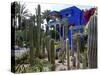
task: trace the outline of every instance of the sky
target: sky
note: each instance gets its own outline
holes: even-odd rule
[[[34,14],[35,14],[35,8],[37,8],[37,5],[40,4],[41,5],[41,9],[42,13],[43,11],[48,9],[49,10],[54,11],[52,10],[59,11],[65,8],[67,8],[72,6],[76,6],[81,9],[89,9],[94,6],[89,6],[75,5],[66,4],[58,3],[45,3],[31,2],[21,2],[21,4],[25,4],[26,5],[26,9],[30,10],[29,11],[29,13]]]
[[[73,6],[75,6],[81,9],[81,10],[84,9],[89,9],[93,7],[94,6],[89,6],[75,5],[68,4],[60,3],[47,3],[41,2],[43,3],[35,2],[26,2],[22,1],[19,3],[24,4],[26,5],[26,9],[28,9],[29,13],[33,15],[33,13],[34,15],[36,11],[34,10],[36,9],[38,4],[40,4],[41,8],[41,12],[43,12],[45,10],[58,11],[59,11],[66,8]],[[44,23],[41,25],[44,26],[44,31],[45,29],[45,24],[47,24],[45,20],[44,19]]]

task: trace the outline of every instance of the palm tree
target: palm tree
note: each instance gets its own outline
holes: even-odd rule
[[[50,10],[44,10],[46,11],[42,12],[42,20],[46,20],[47,23],[45,25],[46,29],[46,36],[48,33],[48,29],[47,22],[48,23],[50,19],[50,15],[49,14]]]
[[[15,2],[15,15],[16,19],[18,19],[19,30],[21,28],[23,20],[27,17],[29,17],[28,10],[28,8],[27,10],[25,4],[21,4],[20,2]]]
[[[42,12],[42,18],[47,20],[46,21],[48,24],[48,22],[50,19],[50,18],[49,14],[50,10],[44,10],[46,11]]]

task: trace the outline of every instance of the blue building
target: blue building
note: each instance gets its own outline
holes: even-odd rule
[[[84,22],[83,11],[76,7],[77,6],[73,6],[62,10],[59,12],[63,19],[65,16],[68,20],[68,24],[70,25],[72,24],[76,25],[80,25],[84,24]]]
[[[71,46],[71,31],[70,26],[72,25],[76,27],[77,26],[81,27],[81,25],[82,27],[85,23],[83,15],[83,11],[76,7],[77,6],[73,6],[59,11],[53,11],[49,13],[52,17],[51,18],[51,19],[48,23],[48,25],[54,25],[63,24],[63,20],[67,20],[69,29],[68,30],[68,36],[70,48]],[[77,28],[73,30],[74,34],[76,32]],[[83,32],[83,30],[84,29],[80,28],[81,32]],[[62,34],[60,35],[64,35],[62,33],[63,29],[60,33]]]

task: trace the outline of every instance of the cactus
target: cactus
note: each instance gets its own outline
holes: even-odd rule
[[[86,69],[87,67],[87,52],[86,51],[82,54],[84,54],[83,59],[83,69]]]
[[[73,26],[71,26],[71,54],[73,58],[74,56],[73,45],[73,36],[72,38],[73,32]]]
[[[64,57],[65,55],[64,52],[65,54],[64,50],[65,50],[63,46],[63,39],[61,37],[60,42],[60,44],[61,48],[59,56],[60,60],[59,62],[63,64],[64,64]]]
[[[69,50],[69,46],[68,33],[68,22],[66,18],[64,21],[64,39],[66,39],[66,41],[65,45],[66,43],[65,47],[66,45],[65,50],[66,48],[65,53],[65,58],[66,56],[66,51],[67,53],[67,69],[70,70],[70,57],[69,59],[70,55]]]
[[[64,36],[64,32],[65,28],[64,30],[64,25],[60,26],[63,27],[63,38],[60,34],[60,46],[61,48],[59,56],[60,60],[59,62],[63,64],[64,64],[64,60],[66,55],[65,54],[66,49],[65,46]],[[61,32],[61,29],[60,30]]]
[[[45,57],[45,40],[46,40],[45,36],[45,32],[43,32],[41,38],[41,46],[42,52],[42,56]]]
[[[51,70],[54,71],[55,69],[55,56],[54,45],[54,41],[55,40],[51,39],[51,56],[50,54],[51,60],[50,61],[52,65]]]
[[[41,49],[40,44],[40,36],[41,30],[40,32],[41,28],[41,16],[40,11],[41,13],[41,8],[39,4],[36,12],[37,16],[36,14],[37,18],[37,45],[36,49],[37,47],[36,54],[37,52],[36,56],[39,57],[40,51],[40,47]]]
[[[89,28],[88,33],[88,67],[91,68],[97,68],[97,15],[95,14],[92,16],[91,17],[89,23],[89,25],[88,30]]]
[[[51,44],[50,37],[48,35],[46,38],[46,48],[48,56],[48,60],[50,63],[51,57],[50,58],[51,53],[50,51],[51,49]]]
[[[29,29],[29,34],[30,40],[29,38],[30,44],[30,65],[33,66],[34,64],[34,55],[35,57],[34,53],[35,55],[34,48],[33,41],[34,43],[33,38],[33,26],[32,22],[30,22]]]
[[[74,67],[76,67],[76,57],[74,56],[74,52],[73,39],[73,26],[71,26],[71,52],[72,60],[71,58],[73,66]]]
[[[76,62],[77,66],[77,69],[81,68],[80,67],[80,38],[78,34],[79,33],[79,29],[76,36],[77,46],[77,64]]]
[[[67,55],[67,69],[70,70],[70,59],[69,56],[70,58],[69,48],[68,39],[66,39],[66,43]]]

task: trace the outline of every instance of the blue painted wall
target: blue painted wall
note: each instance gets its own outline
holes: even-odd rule
[[[83,15],[83,11],[78,8],[75,6],[71,7],[70,7],[62,10],[58,12],[58,10],[57,13],[58,14],[62,16],[62,20],[63,18],[67,18],[68,22],[68,26],[70,27],[71,24],[74,24],[74,26],[82,25],[86,24],[85,23]],[[70,28],[69,27],[68,32],[69,43],[70,49],[71,47],[71,32]],[[56,12],[56,11],[54,11],[49,14],[51,14],[55,12]],[[84,29],[81,29],[81,33],[83,30]],[[76,30],[78,29],[74,30],[74,33]]]

